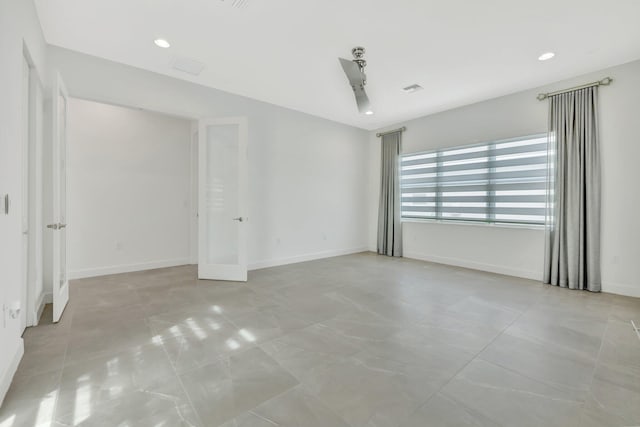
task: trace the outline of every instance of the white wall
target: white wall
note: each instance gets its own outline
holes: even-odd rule
[[[506,96],[420,118],[389,127],[408,126],[403,135],[403,152],[407,153],[537,133],[546,131],[548,104],[535,99],[537,93],[561,89],[611,76],[614,80],[612,86],[600,88],[600,126],[602,165],[602,278],[604,291],[629,295],[640,296],[640,244],[640,222],[636,219],[640,207],[640,192],[635,187],[640,180],[638,161],[640,155],[640,60],[631,63],[535,89]],[[466,225],[425,221],[404,223],[404,251],[407,256],[541,280],[544,248],[544,231],[539,229],[511,228],[483,225]],[[379,188],[379,140],[372,132],[369,159],[370,166],[369,219],[369,248],[375,250],[376,245],[377,204]]]
[[[52,69],[59,69],[72,96],[196,118],[210,116],[248,116],[249,127],[249,265],[255,268],[363,250],[367,247],[367,217],[366,200],[367,176],[368,132],[272,105],[59,48],[50,47],[49,58]]]
[[[22,74],[23,49],[25,45],[40,76],[45,76],[45,44],[32,1],[16,0],[3,0],[0,4],[0,101],[0,197],[9,194],[11,199],[11,208],[9,216],[0,211],[0,292],[0,303],[4,306],[9,306],[21,298],[21,271],[22,267],[21,252],[21,202],[22,152],[21,146]],[[6,311],[2,309],[0,323],[0,402],[4,396],[23,351],[23,344],[18,319],[11,319]]]
[[[190,192],[190,154],[191,124],[188,120],[161,114],[71,98],[69,104],[68,146],[69,150],[68,172],[69,186],[69,277],[74,278],[174,265],[187,264],[189,260]]]

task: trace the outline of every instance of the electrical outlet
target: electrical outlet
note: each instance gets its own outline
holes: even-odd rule
[[[17,319],[21,310],[21,305],[19,301],[14,301],[9,308],[9,316],[13,319]]]

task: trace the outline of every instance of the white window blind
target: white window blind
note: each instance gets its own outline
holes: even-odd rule
[[[544,224],[547,186],[547,134],[512,139],[404,155],[401,159],[402,218],[474,221],[495,223]]]

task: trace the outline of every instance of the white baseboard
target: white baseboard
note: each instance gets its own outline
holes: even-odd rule
[[[69,271],[69,280],[77,279],[130,272],[192,264],[191,258],[181,258],[179,259],[158,261],[143,263],[121,265]],[[326,251],[283,258],[260,261],[249,264],[248,269],[253,270],[290,264],[356,253],[367,251],[367,247],[358,247],[349,249]]]
[[[77,279],[100,276],[146,270],[161,268],[171,267],[190,264],[190,259],[188,257],[175,259],[155,261],[140,263],[119,265],[77,270],[69,272],[69,279]]]
[[[523,278],[535,280],[542,280],[542,271],[536,271],[510,268],[498,265],[482,263],[462,259],[415,253],[409,252],[404,252],[403,257],[443,264],[483,271]]]
[[[402,256],[409,258],[431,262],[483,271],[541,281],[543,272],[508,268],[503,266],[481,263],[460,259],[406,252]],[[636,286],[626,284],[602,282],[602,292],[620,295],[640,298],[640,284]]]
[[[13,356],[6,370],[2,374],[0,378],[0,408],[2,405],[2,403],[8,391],[14,376],[16,372],[24,353],[24,343],[22,338],[19,338],[19,343]]]
[[[365,252],[369,249],[365,247],[360,247],[356,248],[326,251],[290,257],[262,261],[251,263],[248,267],[249,270],[254,270],[278,266],[303,262],[332,257],[352,254],[356,253]]]
[[[640,284],[635,286],[627,284],[612,283],[602,282],[602,292],[640,298]]]
[[[35,307],[35,314],[34,312],[35,319],[34,326],[37,326],[42,315],[45,305],[52,302],[52,294],[48,293],[42,292],[37,300]]]

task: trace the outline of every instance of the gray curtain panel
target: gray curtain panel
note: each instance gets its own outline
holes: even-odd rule
[[[382,136],[381,147],[381,181],[379,207],[378,222],[378,238],[377,249],[379,254],[398,257],[402,256],[401,206],[400,173],[401,132],[399,131]]]
[[[549,177],[550,185],[546,234],[544,277],[545,283],[576,289],[584,289],[595,292],[601,291],[600,250],[600,227],[601,193],[600,162],[597,112],[598,108],[598,88],[594,86],[557,95],[550,98],[549,132],[550,144],[550,164],[554,165]]]

